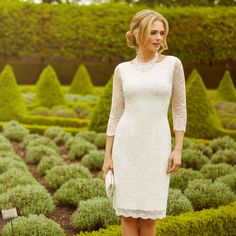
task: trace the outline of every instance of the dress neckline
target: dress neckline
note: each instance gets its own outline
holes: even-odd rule
[[[160,61],[157,61],[159,58],[154,57],[154,58],[147,62],[140,62],[139,63],[138,58],[137,56],[129,62],[134,65],[136,69],[142,72],[144,72],[153,68],[155,65],[160,64],[165,61],[168,57],[168,55],[164,55],[166,56]]]

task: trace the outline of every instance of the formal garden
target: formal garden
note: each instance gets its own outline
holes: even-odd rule
[[[20,236],[70,236],[101,235],[112,236],[121,235],[120,226],[121,218],[115,215],[111,200],[106,197],[104,182],[102,178],[102,168],[106,138],[106,130],[111,104],[113,74],[108,79],[104,86],[95,85],[88,69],[84,63],[79,63],[69,83],[63,85],[54,66],[49,63],[41,70],[35,84],[19,84],[14,68],[7,60],[12,56],[19,59],[32,54],[45,58],[59,56],[87,60],[92,58],[97,60],[118,61],[130,60],[134,54],[126,45],[124,35],[131,16],[139,10],[148,7],[143,5],[116,4],[112,3],[84,6],[24,3],[15,1],[13,3],[0,1],[0,34],[5,36],[0,38],[0,56],[6,61],[0,72],[0,210],[16,208],[18,216],[11,221],[0,219],[0,231],[3,236],[12,235],[12,224],[15,235]],[[187,126],[184,140],[181,169],[171,175],[166,219],[157,219],[157,235],[163,236],[188,235],[236,235],[236,92],[235,85],[236,77],[226,68],[216,89],[207,88],[204,82],[209,78],[203,78],[198,69],[194,68],[186,78]],[[178,56],[184,63],[193,62],[236,61],[235,40],[236,8],[223,6],[185,7],[151,6],[168,18],[171,29],[169,37],[170,50],[166,53]],[[174,143],[172,112],[170,104],[168,117]],[[207,31],[208,35],[204,35],[204,43],[201,34]],[[93,40],[95,30],[97,35]]]

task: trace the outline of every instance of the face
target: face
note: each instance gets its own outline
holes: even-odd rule
[[[159,21],[154,21],[151,26],[150,31],[146,39],[146,41],[143,46],[143,50],[144,49],[150,52],[156,52],[160,47],[164,39],[164,26],[163,22]]]

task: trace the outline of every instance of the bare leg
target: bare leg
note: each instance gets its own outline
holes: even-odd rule
[[[139,236],[138,227],[138,218],[128,217],[126,217],[122,216],[121,223],[121,235],[124,236]]]
[[[156,220],[148,219],[144,219],[140,218],[139,220],[140,232],[139,236],[156,236]]]

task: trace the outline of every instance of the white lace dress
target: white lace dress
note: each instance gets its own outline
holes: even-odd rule
[[[147,63],[138,63],[137,57],[131,61],[120,63],[115,69],[114,73],[111,110],[107,126],[106,136],[114,136],[112,151],[115,185],[115,190],[113,198],[113,207],[118,215],[137,218],[149,219],[165,218],[166,214],[170,174],[166,173],[168,163],[168,159],[171,153],[171,134],[168,119],[168,107],[172,96],[172,102],[173,124],[174,130],[181,130],[185,131],[186,125],[186,105],[185,78],[182,63],[176,56],[166,56],[162,61],[158,62],[152,60]]]

